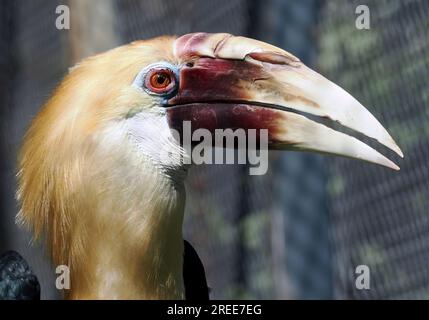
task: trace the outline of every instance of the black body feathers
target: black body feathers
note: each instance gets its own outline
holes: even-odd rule
[[[22,256],[13,250],[0,255],[0,300],[40,300],[40,287],[38,279]]]
[[[188,241],[184,240],[184,260],[183,273],[185,289],[185,296],[186,300],[199,301],[209,301],[209,290],[206,279],[204,267],[196,251]]]

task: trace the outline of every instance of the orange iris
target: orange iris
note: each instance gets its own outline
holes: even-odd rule
[[[153,88],[158,89],[160,89],[167,88],[171,82],[171,74],[166,71],[160,71],[158,72],[153,74],[150,78],[150,84]]]

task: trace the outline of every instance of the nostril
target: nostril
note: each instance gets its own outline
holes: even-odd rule
[[[186,65],[188,67],[193,67],[194,66],[194,62],[187,62]]]

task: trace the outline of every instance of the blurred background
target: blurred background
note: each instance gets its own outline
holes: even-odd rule
[[[31,235],[15,225],[14,218],[18,210],[14,195],[16,187],[15,173],[16,154],[24,132],[29,122],[69,68],[83,57],[135,40],[166,34],[181,34],[198,31],[225,32],[252,37],[277,45],[293,53],[308,65],[343,87],[365,105],[390,132],[404,152],[405,160],[400,160],[386,150],[381,150],[400,164],[401,171],[397,172],[355,161],[302,153],[271,153],[268,175],[251,177],[244,165],[200,166],[192,168],[186,185],[188,193],[184,234],[197,250],[205,266],[214,299],[322,299],[429,298],[429,43],[429,2],[422,0],[324,0],[215,0],[21,0],[15,1],[1,0],[0,8],[0,252],[10,249],[17,250],[27,259],[41,281],[43,299],[59,298],[54,285],[54,270],[50,266],[40,245],[30,245]],[[363,264],[370,268],[371,290],[358,290],[355,285],[356,267]],[[57,5],[67,5],[70,10],[70,30],[58,30],[55,26]],[[361,30],[356,27],[356,7],[363,4],[370,9],[370,30]]]

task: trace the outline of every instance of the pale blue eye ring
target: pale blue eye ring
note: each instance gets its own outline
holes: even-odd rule
[[[179,86],[179,72],[178,67],[170,63],[166,62],[158,62],[147,66],[141,70],[134,80],[132,85],[140,89],[144,90],[147,94],[156,96],[160,96],[165,98],[169,98],[175,95]],[[164,74],[169,77],[168,81],[168,85],[164,87],[158,87],[151,85],[151,77],[158,74]]]

